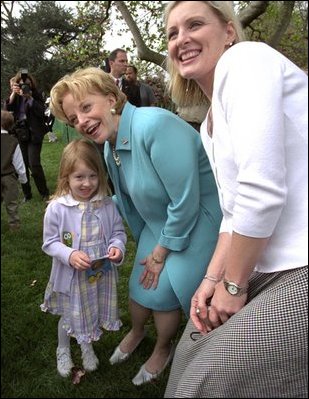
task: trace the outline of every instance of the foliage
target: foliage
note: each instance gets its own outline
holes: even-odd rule
[[[70,61],[72,67],[69,69],[76,69],[77,67],[92,66],[101,66],[103,60],[107,55],[104,49],[104,35],[109,28],[111,23],[109,19],[110,2],[106,1],[84,1],[82,5],[78,5],[76,9],[77,13],[74,23],[79,31],[75,38],[69,42],[64,46],[61,45],[61,37],[55,37],[53,43],[57,49],[54,56],[56,60],[60,61],[64,58]]]
[[[9,232],[7,222],[7,217],[3,203],[1,207],[1,353],[1,397],[6,398],[157,398],[163,397],[169,371],[168,367],[156,382],[139,387],[134,386],[131,380],[150,355],[155,343],[155,335],[153,321],[149,320],[147,337],[126,363],[112,366],[107,362],[113,350],[130,329],[130,316],[128,310],[128,281],[135,253],[135,244],[129,231],[125,262],[119,269],[119,281],[118,288],[121,318],[124,326],[117,332],[104,332],[101,339],[94,343],[94,349],[100,361],[98,371],[87,373],[79,385],[73,385],[71,378],[63,378],[57,373],[56,364],[57,330],[58,317],[41,311],[39,306],[42,302],[51,267],[51,259],[41,251],[42,239],[42,223],[45,206],[32,180],[33,200],[19,206],[19,212],[22,223],[20,232]],[[58,143],[48,143],[48,137],[44,139],[42,151],[42,161],[50,190],[54,193],[60,157],[64,145],[58,133]],[[72,338],[73,358],[77,366],[81,366],[80,348]]]
[[[143,39],[147,47],[148,47],[157,52],[166,52],[165,34],[162,15],[164,11],[165,1],[125,1],[125,3],[140,32],[144,32]],[[130,47],[126,47],[128,51],[132,51],[136,46],[135,42],[132,40]],[[125,23],[120,33],[121,34],[128,32],[129,28]],[[115,15],[120,19],[123,17],[116,7]]]
[[[287,29],[281,38],[280,43],[277,49],[293,61],[302,68],[307,69],[308,61],[308,50],[307,41],[308,31],[307,22],[308,2],[296,1],[289,25]],[[254,21],[246,30],[246,34],[249,40],[268,42],[274,33],[277,27],[274,21],[279,21],[282,4],[282,1],[271,1],[265,14]]]
[[[105,49],[106,33],[111,31],[119,35],[123,35],[130,30],[134,37],[124,46],[139,70],[140,79],[148,79],[155,82],[153,85],[161,104],[171,105],[164,92],[166,76],[159,63],[154,60],[155,55],[166,57],[166,42],[162,16],[165,1],[80,1],[75,9],[59,6],[60,2],[50,1],[23,2],[19,1],[1,1],[2,10],[1,17],[1,62],[2,66],[1,83],[1,100],[7,97],[9,90],[8,80],[21,68],[27,67],[37,79],[41,89],[48,93],[52,85],[62,76],[78,67],[93,66],[101,66],[103,61],[108,55]],[[264,2],[238,1],[233,2],[238,13],[253,12],[257,5],[265,5],[259,17],[254,19],[246,29],[249,39],[269,42],[273,34],[282,26],[283,34],[279,33],[281,39],[277,48],[302,68],[307,69],[307,43],[308,27],[307,22],[308,2],[302,1],[274,1]],[[289,21],[284,21],[279,17],[287,2],[292,11]],[[127,11],[133,23],[129,26],[120,9],[121,4]],[[20,14],[17,18],[10,8],[17,4],[22,8]],[[145,50],[149,58],[144,58]]]
[[[59,78],[70,65],[64,57],[59,64],[52,56],[52,50],[51,41],[54,36],[62,36],[63,41],[68,40],[77,32],[71,12],[56,5],[54,1],[40,1],[30,5],[22,9],[18,18],[8,13],[6,23],[1,12],[1,64],[2,68],[1,81],[1,98],[5,98],[9,90],[8,83],[9,79],[17,73],[22,68],[26,68],[37,78],[40,88],[48,92],[51,87]]]

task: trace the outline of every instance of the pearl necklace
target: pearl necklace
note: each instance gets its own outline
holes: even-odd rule
[[[114,146],[112,146],[112,154],[115,162],[118,167],[121,165],[120,157],[119,156],[116,151]]]

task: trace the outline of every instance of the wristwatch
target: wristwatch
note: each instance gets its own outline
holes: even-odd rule
[[[234,296],[240,296],[246,293],[247,293],[247,291],[248,287],[241,287],[235,283],[224,279],[224,286],[228,293]]]

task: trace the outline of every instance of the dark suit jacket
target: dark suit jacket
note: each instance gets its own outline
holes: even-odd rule
[[[139,86],[130,83],[125,79],[123,79],[122,82],[122,90],[126,95],[128,100],[131,104],[136,106],[139,107],[141,106],[141,102],[140,91]]]

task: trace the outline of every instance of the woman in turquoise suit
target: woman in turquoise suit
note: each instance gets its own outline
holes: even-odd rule
[[[132,327],[110,358],[110,364],[126,361],[145,336],[144,326],[152,314],[158,337],[152,354],[132,381],[136,386],[158,377],[173,357],[174,349],[172,341],[177,332],[181,318],[181,308],[189,316],[191,297],[199,285],[216,246],[222,215],[220,209],[215,181],[199,135],[193,128],[170,111],[154,107],[137,108],[129,103],[109,75],[97,68],[86,68],[65,76],[55,84],[51,91],[51,110],[55,117],[72,126],[85,137],[104,146],[104,155],[109,174],[114,186],[115,200],[137,243],[137,251],[129,285],[129,303],[132,322]]]

